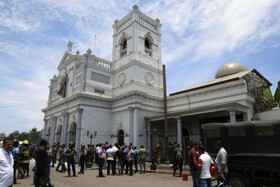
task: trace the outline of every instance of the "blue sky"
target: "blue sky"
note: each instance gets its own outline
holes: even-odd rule
[[[40,131],[43,127],[43,114],[40,109],[47,107],[48,91],[48,86],[53,75],[57,74],[57,67],[67,47],[67,43],[70,39],[74,42],[73,51],[79,50],[83,54],[89,48],[94,49],[94,36],[96,35],[95,55],[108,60],[112,60],[112,26],[115,19],[120,19],[130,12],[134,4],[138,5],[141,11],[154,19],[158,18],[162,24],[162,61],[166,64],[168,93],[176,92],[200,83],[214,79],[217,70],[224,62],[235,61],[244,65],[249,69],[256,69],[274,85],[271,87],[273,94],[280,79],[280,5],[279,0],[198,0],[155,0],[151,1],[137,0],[39,0],[30,0],[26,1],[14,0],[0,0],[0,113],[0,132],[9,133],[17,130],[21,131],[28,131],[35,126]]]

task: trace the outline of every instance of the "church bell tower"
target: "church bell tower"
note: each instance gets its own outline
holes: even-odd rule
[[[139,10],[137,5],[134,5],[129,14],[120,20],[115,20],[113,27],[113,58],[114,66],[116,71],[115,78],[116,81],[114,87],[119,86],[123,86],[129,83],[131,84],[136,83],[138,84],[140,90],[145,92],[149,89],[148,93],[158,96],[162,96],[162,70],[161,47],[161,24],[159,19],[155,19],[155,20],[144,14]],[[140,87],[145,85],[151,88],[140,89]]]

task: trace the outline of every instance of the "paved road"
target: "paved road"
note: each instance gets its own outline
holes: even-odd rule
[[[77,177],[68,177],[67,173],[56,172],[53,167],[51,170],[51,180],[55,187],[122,187],[126,186],[141,187],[172,187],[170,186],[179,187],[192,187],[192,182],[189,176],[188,181],[183,181],[181,177],[174,177],[170,174],[156,173],[151,173],[141,174],[137,173],[132,176],[123,175],[121,176],[107,176],[103,178],[97,177],[99,171],[95,169],[91,170],[86,170],[84,174]],[[32,186],[32,177],[22,179],[18,179],[19,184],[13,186],[15,187],[23,186],[25,187]],[[102,171],[106,174],[105,170]],[[79,167],[77,167],[77,168],[79,172]]]

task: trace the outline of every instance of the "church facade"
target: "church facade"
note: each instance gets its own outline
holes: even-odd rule
[[[73,43],[69,42],[67,50],[58,66],[58,74],[53,76],[50,82],[48,104],[46,108],[42,109],[44,113],[44,128],[41,135],[52,144],[57,142],[68,145],[70,141],[74,142],[77,149],[82,144],[92,144],[108,142],[110,145],[116,142],[120,144],[131,143],[137,146],[144,145],[150,150],[158,142],[163,142],[163,147],[167,147],[167,142],[178,142],[184,148],[193,142],[201,140],[201,124],[212,122],[225,122],[248,121],[254,119],[254,104],[255,100],[252,92],[255,88],[268,87],[272,84],[267,80],[256,70],[250,70],[238,63],[232,62],[224,64],[218,71],[214,80],[169,95],[166,102],[167,108],[167,116],[164,111],[165,102],[164,97],[163,70],[161,54],[161,22],[157,19],[153,19],[142,13],[135,4],[128,15],[120,20],[116,20],[113,25],[113,61],[102,59],[94,55],[89,48],[83,55],[79,51],[73,52],[72,47]],[[164,127],[167,120],[167,128]]]

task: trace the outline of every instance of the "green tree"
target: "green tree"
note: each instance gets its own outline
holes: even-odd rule
[[[11,133],[10,133],[8,137],[14,139],[19,140],[20,136],[20,132],[19,131],[15,131]]]
[[[270,88],[266,88],[263,92],[262,103],[263,101],[264,109],[267,110],[271,110],[273,108],[277,107],[277,103],[275,101],[271,91]]]
[[[254,89],[255,103],[254,105],[257,112],[261,112],[265,111],[270,110],[278,106],[277,102],[275,102],[275,100],[269,87],[267,88],[256,88]]]
[[[19,136],[19,140],[21,141],[26,140],[28,140],[29,136],[28,132],[21,132]]]
[[[29,132],[29,142],[32,144],[38,144],[40,141],[40,131],[37,131],[37,128],[33,127],[35,128],[32,128]]]
[[[278,108],[280,105],[280,81],[278,81],[278,85],[275,92],[274,97],[275,102],[278,104]]]
[[[35,128],[33,128],[28,132],[23,132],[15,131],[11,133],[10,133],[8,137],[21,141],[28,140],[30,145],[33,144],[38,144],[40,141],[40,136],[41,132],[36,130],[38,129],[34,127]]]

